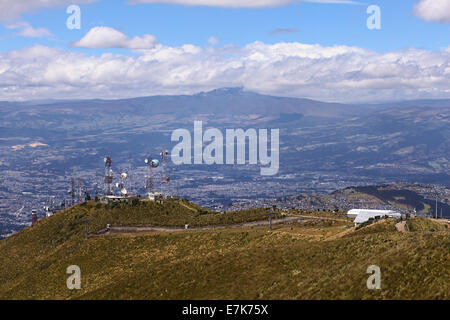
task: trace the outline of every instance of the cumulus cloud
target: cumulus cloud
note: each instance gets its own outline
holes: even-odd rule
[[[212,7],[235,8],[256,8],[279,7],[294,3],[305,2],[326,3],[349,4],[360,4],[356,1],[348,0],[129,0],[129,4],[156,3],[171,4],[175,4],[191,6],[207,6]]]
[[[211,35],[208,39],[208,43],[213,46],[217,45],[219,42],[219,41],[216,37],[212,36]]]
[[[0,0],[0,21],[13,21],[20,17],[23,13],[34,12],[38,11],[41,9],[49,8],[57,6],[67,6],[72,4],[76,4],[87,3],[97,1],[95,0]]]
[[[444,23],[450,23],[450,0],[420,0],[420,2],[415,5],[413,9],[414,14],[420,18],[426,21]]]
[[[0,100],[25,100],[51,98],[120,98],[164,94],[189,94],[221,87],[242,86],[246,89],[266,94],[310,98],[325,101],[358,102],[371,102],[404,99],[429,98],[450,98],[450,50],[430,51],[419,49],[410,49],[385,53],[379,53],[356,47],[311,45],[294,42],[270,44],[254,42],[241,47],[229,46],[201,47],[188,44],[178,47],[166,46],[158,44],[136,56],[108,53],[98,56],[45,47],[41,45],[0,53]]]
[[[136,36],[130,39],[124,33],[109,27],[93,27],[83,38],[75,42],[71,43],[71,47],[86,48],[115,48],[138,49],[149,49],[154,48],[157,43],[157,39],[153,35],[147,34],[143,35],[142,37]]]
[[[17,33],[22,36],[27,37],[39,38],[42,37],[47,37],[52,35],[50,31],[48,29],[44,28],[33,28],[29,23],[25,22],[17,22],[19,23],[15,23],[6,25],[6,28],[11,29],[16,29],[20,30]]]

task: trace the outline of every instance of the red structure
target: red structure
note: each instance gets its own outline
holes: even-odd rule
[[[33,225],[38,221],[37,212],[36,210],[32,210],[32,220],[31,225]]]
[[[104,182],[104,194],[105,196],[112,195],[114,194],[113,185],[113,173],[111,167],[112,161],[111,157],[108,156],[104,158],[105,165]]]

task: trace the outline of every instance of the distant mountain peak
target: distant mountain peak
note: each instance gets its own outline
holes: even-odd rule
[[[231,95],[242,94],[244,91],[244,87],[222,87],[224,88],[219,88],[209,91],[205,92],[201,92],[196,95]]]

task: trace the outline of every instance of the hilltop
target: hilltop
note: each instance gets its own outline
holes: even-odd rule
[[[449,299],[450,283],[443,278],[449,273],[448,252],[450,247],[448,227],[432,220],[410,220],[410,232],[397,232],[393,220],[383,220],[357,230],[352,226],[352,222],[341,213],[305,213],[297,220],[275,225],[272,232],[268,232],[267,225],[261,226],[196,231],[106,234],[94,236],[94,231],[104,228],[106,224],[136,226],[166,226],[181,227],[187,223],[191,226],[226,225],[267,219],[265,209],[259,209],[220,214],[207,210],[188,201],[173,200],[162,203],[133,201],[106,205],[93,202],[84,203],[59,212],[51,217],[42,219],[36,224],[0,241],[0,258],[2,265],[0,276],[0,298],[5,299],[409,299]],[[372,291],[366,288],[366,268],[373,263],[381,267],[382,273],[382,291]],[[79,265],[82,275],[82,289],[71,291],[66,288],[66,268],[70,265]],[[87,218],[90,235],[88,241],[83,238],[84,225],[82,221]],[[277,221],[283,216],[293,214],[279,212],[275,217]]]

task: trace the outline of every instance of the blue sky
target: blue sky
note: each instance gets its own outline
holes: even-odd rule
[[[0,28],[2,36],[8,38],[0,42],[0,50],[4,51],[20,48],[38,43],[50,46],[67,47],[68,43],[79,39],[91,28],[97,26],[106,26],[114,28],[130,36],[146,34],[154,34],[163,45],[177,46],[188,43],[205,46],[209,37],[214,36],[223,44],[233,44],[239,46],[258,40],[268,44],[282,41],[324,45],[328,46],[336,44],[361,47],[383,52],[410,47],[438,50],[449,45],[450,24],[424,22],[412,13],[412,8],[417,1],[411,0],[359,2],[362,5],[302,3],[273,8],[221,8],[164,4],[142,4],[130,5],[124,0],[102,1],[80,5],[82,16],[82,25],[80,30],[70,30],[65,27],[65,22],[68,16],[65,11],[66,6],[62,6],[41,10],[36,13],[23,15],[23,20],[28,21],[34,28],[41,27],[48,29],[55,37],[49,38],[30,38],[13,36],[15,30],[7,30],[4,25]],[[367,15],[366,10],[369,4],[377,4],[381,9],[382,30],[368,30],[366,26]],[[273,34],[272,31],[278,29],[291,29],[299,32]]]
[[[0,99],[26,99],[31,95],[45,95],[63,97],[84,97],[78,90],[80,81],[92,76],[92,71],[102,65],[100,72],[104,73],[105,58],[116,59],[107,65],[115,64],[121,71],[132,63],[125,57],[133,57],[132,69],[145,63],[147,68],[156,68],[149,62],[158,60],[166,65],[167,78],[179,79],[169,83],[161,79],[155,79],[152,87],[133,76],[129,80],[143,83],[119,95],[114,87],[104,79],[97,78],[99,87],[106,87],[105,97],[114,97],[174,93],[187,93],[223,85],[240,85],[259,92],[299,96],[336,101],[343,101],[351,88],[359,87],[355,77],[365,80],[366,102],[378,97],[382,99],[447,97],[450,93],[449,88],[448,54],[450,50],[450,0],[376,0],[369,2],[357,1],[353,4],[317,3],[325,0],[296,1],[292,0],[262,0],[256,9],[250,5],[245,7],[245,3],[256,3],[249,0],[210,0],[218,6],[167,4],[174,1],[188,4],[205,2],[205,0],[133,0],[137,2],[167,2],[130,4],[124,0],[88,0],[78,1],[81,10],[81,30],[69,30],[66,26],[67,6],[77,1],[59,0],[4,0],[0,7],[0,59],[0,80],[8,78],[7,84],[0,93]],[[310,82],[319,68],[325,80],[333,78],[332,74],[347,75],[340,78],[341,87],[336,89],[336,82],[329,84],[328,90],[307,91],[315,85]],[[39,69],[48,76],[40,82],[38,76],[21,75],[31,81],[26,85],[13,82],[21,79],[18,69],[23,62],[37,63],[27,69]],[[369,30],[365,24],[369,16],[366,11],[369,5],[378,5],[381,11],[381,30]],[[412,82],[411,75],[392,83],[399,86],[392,89],[386,84],[396,76],[387,72],[399,65],[399,73],[416,72],[417,78]],[[251,79],[263,76],[262,71],[267,69],[267,62],[273,70],[283,69],[283,74],[267,76],[267,82],[277,78],[278,83],[272,85]],[[68,71],[69,59],[80,59],[80,65],[86,66],[86,73],[78,75],[78,81]],[[192,70],[184,70],[176,77],[177,64],[168,62],[174,54],[178,60],[197,65],[197,74]],[[214,63],[221,67],[204,79],[198,79],[198,69],[207,67],[206,74]],[[330,63],[340,60],[345,61],[345,55],[352,57],[352,63],[345,71]],[[66,70],[52,70],[51,61],[45,55],[52,55],[65,65]],[[63,88],[56,90],[49,82],[62,78],[74,90]],[[133,37],[142,44],[146,34],[148,38],[143,50],[136,50],[136,42],[130,44]],[[373,50],[374,65],[360,65],[360,61],[366,60]],[[231,62],[224,50],[232,46],[235,60]],[[244,8],[227,8],[227,3],[244,3]],[[300,76],[282,78],[293,69]],[[120,55],[118,59],[102,56],[110,54]],[[237,64],[243,70],[241,74],[236,74]],[[406,60],[398,64],[393,56]],[[104,44],[105,38],[118,39]],[[301,73],[309,74],[308,78],[300,78]],[[343,50],[333,50],[337,46],[345,46]],[[429,83],[426,87],[418,84],[424,81]],[[262,43],[265,48],[260,48],[254,43]],[[379,64],[384,70],[374,71]],[[6,66],[2,72],[2,56]],[[425,67],[428,78],[423,80]],[[93,29],[100,32],[94,38]],[[90,92],[89,97],[95,96],[96,92]],[[42,89],[29,90],[29,86]],[[92,65],[92,58],[99,59]],[[213,36],[216,42],[208,41]],[[274,68],[281,63],[283,68]],[[108,28],[99,31],[100,26]]]

